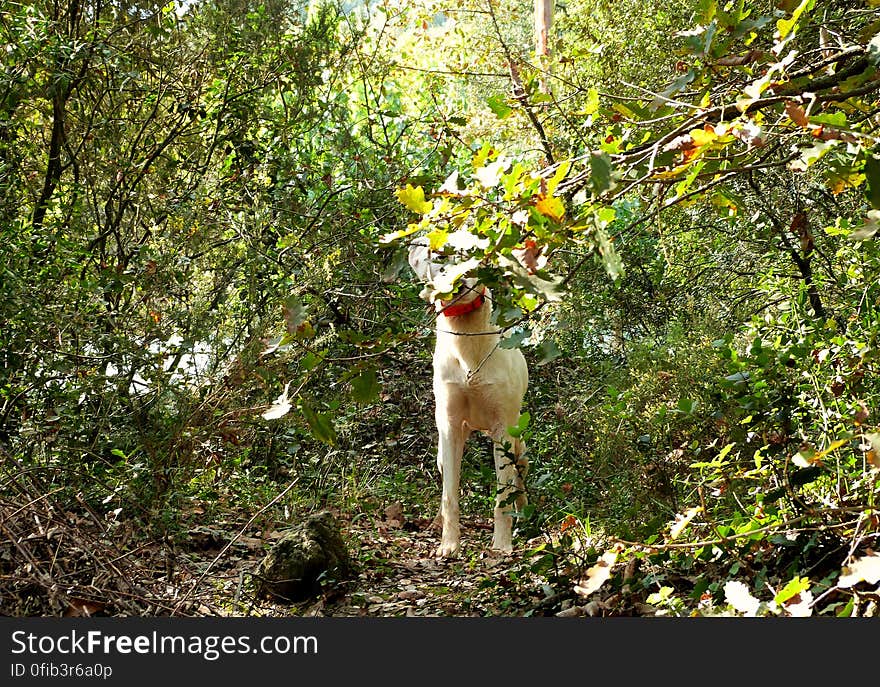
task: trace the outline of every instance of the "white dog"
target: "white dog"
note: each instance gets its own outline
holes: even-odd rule
[[[442,300],[438,286],[449,282],[450,269],[455,270],[455,263],[444,264],[433,261],[428,245],[418,243],[409,249],[409,262],[417,276],[426,284],[421,296],[436,307],[436,344],[433,359],[433,390],[436,404],[435,415],[439,438],[437,462],[442,479],[442,497],[438,518],[442,523],[442,539],[436,553],[441,557],[454,556],[460,548],[459,501],[461,462],[466,441],[473,430],[481,430],[493,439],[497,482],[492,549],[506,553],[512,552],[512,510],[521,511],[526,504],[524,482],[527,466],[524,442],[510,435],[507,428],[517,425],[528,380],[526,361],[520,350],[499,347],[503,334],[490,323],[492,308],[490,291],[472,278],[458,279],[456,292],[450,300]]]

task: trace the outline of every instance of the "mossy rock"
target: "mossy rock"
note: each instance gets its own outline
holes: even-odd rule
[[[350,556],[341,536],[339,526],[333,514],[326,510],[308,517],[306,521],[288,531],[275,544],[261,563],[257,575],[257,596],[265,598],[273,598],[280,601],[291,602],[301,601],[320,595],[324,584],[341,581],[351,576],[353,569]]]

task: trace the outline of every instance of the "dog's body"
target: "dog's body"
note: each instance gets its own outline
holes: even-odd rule
[[[438,517],[442,524],[442,538],[436,554],[443,557],[455,555],[460,548],[459,499],[461,461],[466,441],[473,430],[483,431],[493,439],[497,484],[492,549],[507,553],[512,551],[512,507],[521,512],[526,503],[524,481],[527,465],[524,442],[509,435],[508,428],[517,425],[528,380],[526,361],[520,350],[499,347],[502,333],[491,324],[491,293],[472,279],[463,279],[454,297],[448,301],[441,300],[429,289],[423,290],[423,296],[435,305],[437,312],[436,344],[433,359],[433,390],[435,398],[435,417],[439,437],[437,463],[442,479],[442,498]],[[431,260],[427,245],[414,245],[410,251],[410,263],[417,275],[429,285],[443,268]]]

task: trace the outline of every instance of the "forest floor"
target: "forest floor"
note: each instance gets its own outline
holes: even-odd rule
[[[565,589],[555,588],[543,577],[535,573],[533,565],[539,554],[534,553],[547,541],[542,537],[519,541],[519,548],[510,555],[499,555],[489,549],[493,525],[489,519],[462,518],[462,549],[457,557],[439,560],[434,554],[440,535],[430,519],[405,519],[398,504],[391,504],[381,519],[360,515],[351,518],[341,513],[337,515],[356,567],[355,577],[344,582],[326,585],[320,597],[292,605],[256,599],[246,581],[255,571],[261,555],[227,556],[223,564],[225,581],[220,596],[235,601],[221,610],[214,604],[213,612],[232,615],[280,616],[387,617],[499,617],[606,615],[652,615],[655,608],[613,591],[594,594],[588,603],[577,598],[569,583]],[[245,547],[258,544],[259,540],[249,537],[240,537]]]
[[[492,520],[467,516],[462,519],[462,550],[456,558],[440,559],[433,554],[440,537],[430,518],[405,516],[400,502],[367,512],[333,511],[356,571],[349,579],[324,582],[319,595],[294,605],[260,599],[254,591],[260,563],[290,523],[243,521],[233,507],[208,514],[199,507],[181,514],[168,534],[156,536],[161,527],[87,510],[79,514],[52,506],[47,498],[33,498],[26,506],[0,498],[0,525],[6,536],[0,539],[0,614],[11,616],[174,616],[277,617],[306,616],[370,617],[442,616],[651,615],[655,609],[643,603],[642,594],[628,594],[626,585],[607,585],[584,600],[574,593],[571,578],[548,561],[547,534],[530,539],[523,534],[515,535],[515,552],[506,556],[491,553]]]

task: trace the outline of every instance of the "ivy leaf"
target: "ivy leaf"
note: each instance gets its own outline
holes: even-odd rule
[[[377,377],[377,370],[373,367],[368,367],[361,371],[359,375],[352,379],[352,397],[357,403],[366,404],[373,402],[378,398],[381,390],[381,386]]]
[[[610,157],[605,153],[593,153],[590,158],[590,178],[593,191],[596,195],[600,195],[611,187],[611,181],[612,165]]]
[[[874,210],[880,209],[880,159],[870,153],[865,159],[864,170],[866,181],[865,195]]]
[[[336,432],[329,414],[317,412],[306,403],[301,400],[299,408],[309,427],[312,436],[322,442],[332,446],[336,444]]]
[[[431,202],[426,201],[423,188],[419,186],[414,187],[408,183],[403,189],[399,189],[396,193],[398,200],[405,206],[412,211],[418,214],[426,214],[431,210],[432,206]]]

